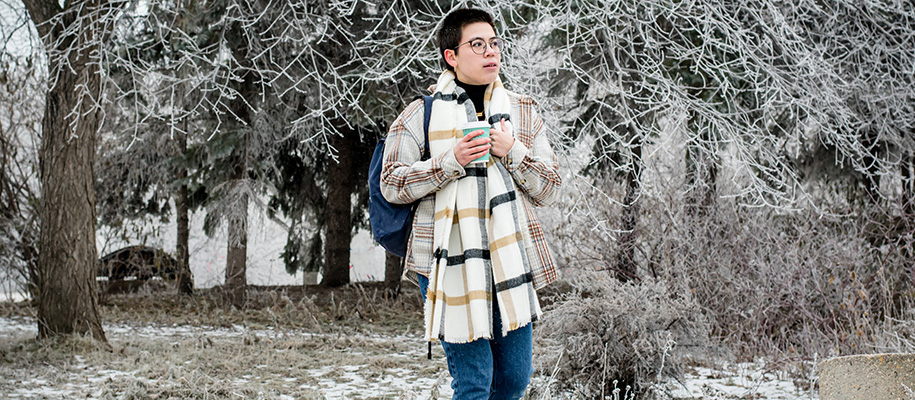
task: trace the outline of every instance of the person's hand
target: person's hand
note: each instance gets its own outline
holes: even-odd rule
[[[457,161],[461,166],[465,166],[474,160],[484,155],[492,147],[490,143],[492,139],[485,138],[474,139],[484,133],[483,129],[474,131],[467,135],[457,142],[453,149],[454,154]]]
[[[500,158],[505,156],[511,149],[514,143],[514,137],[508,133],[505,124],[505,119],[501,119],[500,124],[500,129],[492,128],[490,132],[491,142],[491,154]]]

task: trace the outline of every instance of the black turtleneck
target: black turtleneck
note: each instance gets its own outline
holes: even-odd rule
[[[456,84],[462,88],[466,92],[473,104],[478,116],[478,120],[482,121],[485,120],[484,109],[484,96],[488,85],[472,85],[464,83],[456,79]]]

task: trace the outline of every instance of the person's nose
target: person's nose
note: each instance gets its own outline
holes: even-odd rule
[[[486,43],[484,52],[484,56],[488,57],[493,56],[496,54],[492,44],[488,43]]]

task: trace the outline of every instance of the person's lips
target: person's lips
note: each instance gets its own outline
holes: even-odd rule
[[[498,68],[498,64],[494,62],[492,62],[490,63],[484,64],[484,69],[491,69]]]

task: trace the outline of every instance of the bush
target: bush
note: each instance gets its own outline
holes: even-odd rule
[[[546,309],[542,322],[534,332],[545,347],[535,364],[546,376],[554,376],[563,388],[574,390],[586,398],[603,398],[612,394],[615,384],[624,390],[628,386],[640,397],[648,392],[652,384],[662,377],[677,377],[681,375],[685,360],[684,353],[675,349],[693,347],[706,348],[708,344],[708,325],[697,304],[689,295],[672,292],[664,282],[620,283],[608,272],[583,272],[568,280],[572,288]]]
[[[619,185],[607,184],[606,192],[584,191],[561,206],[565,211],[549,216],[558,259],[568,277],[580,271],[599,270],[611,275],[624,252],[625,235],[632,234],[636,237],[631,259],[640,278],[666,282],[669,292],[690,293],[694,302],[700,305],[710,324],[710,339],[723,350],[731,350],[730,361],[748,361],[764,357],[781,369],[794,369],[806,377],[813,362],[830,356],[891,351],[909,351],[915,342],[915,329],[907,324],[913,317],[905,312],[915,305],[915,283],[912,266],[915,255],[915,227],[898,215],[902,211],[874,206],[865,212],[853,214],[828,213],[823,209],[784,209],[742,206],[738,199],[719,197],[714,204],[699,210],[691,209],[682,199],[683,188],[673,184],[659,186],[640,199],[638,225],[631,231],[618,230],[625,207],[605,200],[624,196]],[[607,204],[604,210],[584,205]]]
[[[887,245],[874,246],[864,229],[867,217],[830,217],[803,210],[784,215],[772,210],[731,208],[724,204],[715,213],[689,224],[689,234],[654,239],[671,255],[657,259],[658,269],[666,272],[664,280],[686,284],[712,320],[713,335],[744,358],[750,359],[764,355],[776,360],[817,359],[825,356],[855,354],[875,351],[876,335],[894,318],[905,318],[900,314],[910,306],[911,285],[904,253]]]

